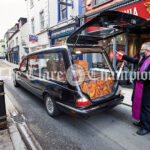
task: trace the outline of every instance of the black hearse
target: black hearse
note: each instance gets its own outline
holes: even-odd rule
[[[67,46],[54,47],[42,50],[36,51],[26,56],[22,61],[20,65],[19,69],[14,69],[14,77],[13,79],[15,87],[22,86],[37,96],[44,100],[46,109],[50,116],[54,116],[58,115],[60,111],[66,112],[74,115],[85,116],[90,114],[95,111],[107,109],[111,108],[121,103],[123,99],[123,97],[120,92],[120,87],[118,83],[117,75],[103,46],[101,42],[109,38],[122,33],[128,32],[132,32],[143,31],[141,27],[143,24],[147,25],[146,20],[136,16],[119,12],[113,11],[108,11],[101,13],[91,20],[82,26],[69,37],[67,41]],[[99,34],[86,34],[85,30],[91,27],[101,27]],[[96,65],[87,60],[88,55],[92,55],[95,62],[99,62],[103,61],[103,64]]]

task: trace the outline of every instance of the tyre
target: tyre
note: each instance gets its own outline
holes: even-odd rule
[[[45,103],[45,107],[48,114],[49,115],[52,117],[58,116],[60,113],[60,111],[59,111],[55,102],[49,95],[47,95],[44,97]]]
[[[19,84],[16,80],[16,75],[14,73],[13,78],[13,83],[15,87],[19,87]]]

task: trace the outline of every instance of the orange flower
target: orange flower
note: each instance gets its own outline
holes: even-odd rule
[[[143,4],[147,7],[148,7],[147,10],[149,13],[150,15],[150,2],[147,2]]]

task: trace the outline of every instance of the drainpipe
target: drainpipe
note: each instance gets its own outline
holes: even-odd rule
[[[117,39],[116,35],[113,39],[113,55],[114,53],[113,66],[116,71],[116,55],[117,43]]]
[[[135,45],[135,39],[133,39],[133,44],[132,53],[132,57],[134,57],[134,53]],[[132,64],[132,67],[131,69],[133,72],[134,68],[134,64]]]
[[[48,31],[50,27],[50,12],[49,3],[50,5],[49,0],[48,1],[48,27],[47,32],[50,32]],[[49,34],[48,36],[48,40],[50,48],[51,46],[51,39],[49,39]]]
[[[128,33],[126,33],[125,38],[126,36],[126,41],[125,50],[125,54],[128,55]]]

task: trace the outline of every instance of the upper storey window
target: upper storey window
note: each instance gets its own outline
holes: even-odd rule
[[[67,4],[67,0],[58,0],[58,21],[62,21],[66,19],[67,19],[67,5],[65,5],[66,2]],[[63,3],[64,2],[64,5]]]
[[[34,5],[34,4],[33,0],[30,0],[30,7],[31,9]]]
[[[103,4],[107,2],[111,1],[113,0],[93,0],[93,6],[95,6]]]

